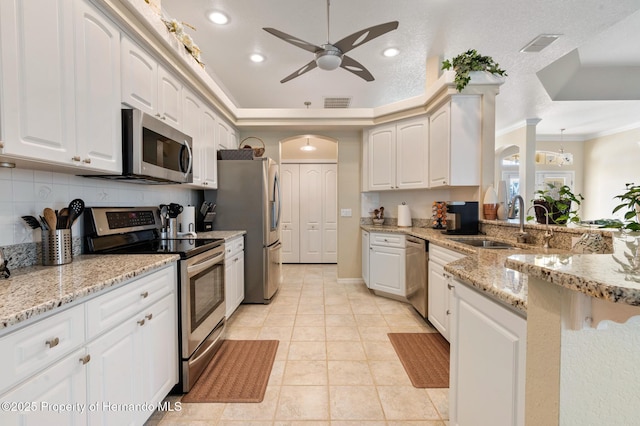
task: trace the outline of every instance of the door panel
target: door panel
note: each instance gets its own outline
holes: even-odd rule
[[[281,195],[282,196],[281,241],[283,245],[282,250],[282,261],[285,263],[300,263],[300,252],[299,211],[300,210],[299,195],[300,184],[299,177],[299,164],[282,164],[280,176],[282,188]]]
[[[338,209],[337,204],[337,164],[323,164],[321,168],[322,172],[322,209],[323,213],[322,224],[322,263],[337,263],[337,213]]]
[[[318,263],[322,262],[322,216],[323,211],[322,194],[322,171],[320,165],[312,164],[302,164],[300,167],[300,187],[301,191],[300,204],[300,263]]]

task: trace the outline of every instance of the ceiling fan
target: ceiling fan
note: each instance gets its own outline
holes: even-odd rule
[[[367,28],[352,34],[342,39],[336,43],[331,43],[329,30],[330,18],[329,7],[330,9],[330,0],[327,0],[327,43],[320,46],[312,44],[293,36],[287,34],[273,28],[262,28],[267,32],[289,43],[315,54],[315,59],[294,72],[280,81],[282,84],[318,67],[325,70],[333,70],[339,67],[351,72],[367,81],[373,81],[374,77],[365,67],[351,57],[344,55],[349,51],[369,41],[397,28],[399,22],[393,21]]]

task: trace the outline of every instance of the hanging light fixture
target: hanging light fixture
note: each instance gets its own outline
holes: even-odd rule
[[[569,165],[573,164],[573,155],[570,153],[565,153],[563,146],[563,134],[565,130],[565,128],[561,128],[563,129],[560,129],[561,133],[561,142],[557,160],[559,168],[560,167],[564,165]]]
[[[300,150],[305,151],[315,151],[317,148],[314,146],[310,145],[310,141],[308,136],[306,139],[306,145],[303,145],[300,149]]]

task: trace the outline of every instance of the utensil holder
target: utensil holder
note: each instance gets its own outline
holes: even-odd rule
[[[48,266],[66,264],[72,262],[73,255],[71,229],[58,229],[56,230],[42,231],[42,243],[43,265]]]

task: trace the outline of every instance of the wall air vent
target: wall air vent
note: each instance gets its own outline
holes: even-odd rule
[[[521,49],[520,52],[527,53],[535,53],[539,52],[548,46],[560,37],[561,34],[541,34]]]
[[[349,107],[351,102],[351,98],[349,97],[325,97],[324,100],[324,108],[347,108]]]

